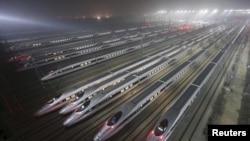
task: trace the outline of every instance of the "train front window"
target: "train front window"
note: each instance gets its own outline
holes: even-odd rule
[[[78,100],[84,95],[84,91],[79,91],[81,92],[78,92],[72,101],[73,102],[77,101]]]
[[[52,99],[48,101],[47,100],[47,104],[52,104],[55,100],[55,98]]]
[[[118,112],[114,115],[112,117],[108,122],[107,125],[110,126],[115,125],[113,124],[117,123],[117,121],[121,118],[122,114],[122,112],[120,111]]]
[[[52,69],[49,73],[49,74],[53,74],[54,72]]]
[[[62,94],[59,94],[54,97],[56,99],[60,98]]]
[[[56,99],[60,98],[62,94],[59,94],[57,95],[52,99],[48,101],[47,100],[47,104],[49,104],[53,103]]]
[[[155,132],[154,132],[156,136],[160,136],[161,135],[166,131],[168,125],[168,121],[169,120],[165,119],[164,120],[163,119],[155,129]]]
[[[90,103],[90,100],[85,101],[87,102],[83,102],[85,103],[81,105],[76,111],[76,112],[80,112],[84,110],[85,108],[86,110],[86,106],[87,108]]]

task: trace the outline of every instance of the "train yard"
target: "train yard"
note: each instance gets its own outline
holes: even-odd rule
[[[3,77],[5,89],[1,95],[2,108],[7,112],[3,115],[9,130],[9,140],[31,141],[36,140],[68,140],[72,141],[83,140],[88,141],[92,140],[99,141],[103,140],[114,141],[146,140],[153,141],[162,140],[177,141],[196,140],[198,130],[204,130],[205,127],[200,126],[205,112],[215,97],[216,91],[220,88],[231,60],[236,55],[248,33],[249,23],[245,22],[235,25],[222,23],[216,24],[208,22],[203,26],[190,22],[188,29],[185,23],[181,22],[177,24],[184,25],[182,28],[176,27],[176,23],[168,24],[157,24],[141,27],[132,27],[94,33],[69,33],[65,35],[57,34],[39,35],[39,37],[28,40],[24,39],[13,40],[10,45],[2,50],[8,54],[6,65],[15,70],[8,71],[8,67]]]

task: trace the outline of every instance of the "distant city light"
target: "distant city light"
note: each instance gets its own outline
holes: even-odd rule
[[[165,10],[161,10],[156,13],[158,14],[165,14],[167,12]]]
[[[201,15],[205,15],[204,16],[208,14],[216,14],[220,12],[223,13],[234,13],[236,12],[244,14],[244,13],[246,14],[250,14],[250,9],[232,9],[228,10],[228,9],[223,10],[215,9],[211,10],[213,9],[201,9],[200,11],[192,10],[186,10],[182,9],[184,10],[173,10],[169,11],[169,14],[173,14],[174,13],[179,14],[183,15],[181,14],[197,13]],[[164,14],[168,12],[164,10],[160,10],[155,13],[157,14]]]
[[[99,16],[96,18],[99,20],[102,18]]]
[[[40,21],[28,19],[29,18],[24,18],[15,16],[9,15],[0,14],[0,24],[2,20],[3,21],[8,22],[13,22],[26,24],[30,24],[43,25],[47,26],[49,24]]]
[[[213,9],[213,14],[217,13],[218,11],[216,8],[214,11]]]
[[[0,20],[8,21],[17,22],[26,22],[26,21],[20,18],[6,15],[0,15]]]
[[[198,13],[203,14],[205,14],[209,11],[206,9],[204,10],[202,10]]]

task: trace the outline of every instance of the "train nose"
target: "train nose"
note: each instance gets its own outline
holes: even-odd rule
[[[63,126],[66,126],[67,127],[71,125],[71,123],[72,119],[68,118],[65,122],[64,120]]]
[[[72,125],[76,123],[77,121],[77,117],[74,116],[76,115],[72,115],[64,121],[63,126],[66,126],[67,127]]]
[[[34,116],[35,117],[40,117],[42,115],[39,111],[35,113]]]
[[[59,113],[63,115],[68,114],[74,110],[76,108],[75,105],[74,106],[71,102],[69,105],[67,105],[60,110]]]
[[[45,108],[47,107],[43,107],[37,111],[34,115],[36,117],[37,117],[41,116],[45,114],[47,109]]]
[[[62,108],[59,112],[59,114],[60,114],[64,115],[69,113],[71,111],[66,107]]]
[[[94,137],[94,141],[102,141],[100,135],[99,134]]]
[[[45,76],[41,78],[41,81],[46,81],[48,78],[48,76]]]

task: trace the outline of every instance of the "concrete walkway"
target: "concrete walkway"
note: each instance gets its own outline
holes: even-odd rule
[[[249,49],[248,45],[246,46],[241,46],[242,52],[241,50],[237,50],[239,51],[238,60],[236,55],[234,59],[234,64],[236,67],[234,71],[233,73],[233,71],[229,69],[233,75],[232,74],[233,78],[229,86],[230,90],[229,92],[228,90],[224,96],[226,103],[225,103],[223,112],[217,124],[238,124],[239,111],[241,107],[241,102],[242,96],[244,89],[244,85],[247,67],[248,60],[248,53]]]

